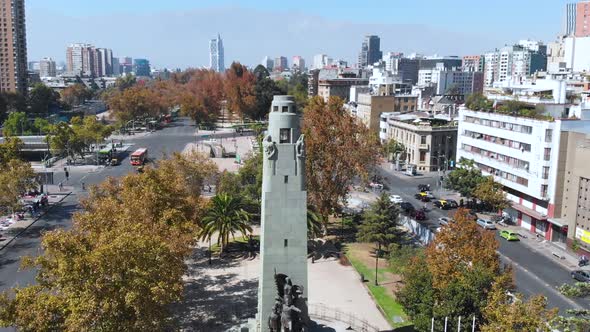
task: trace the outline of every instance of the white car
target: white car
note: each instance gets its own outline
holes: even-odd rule
[[[477,224],[483,228],[487,230],[495,230],[496,228],[496,227],[493,221],[489,220],[479,219],[477,219]]]
[[[453,220],[450,218],[446,217],[442,217],[438,219],[439,224],[442,225],[447,225]]]
[[[402,196],[396,195],[390,195],[390,201],[395,204],[401,204],[403,201],[404,200],[400,197]]]

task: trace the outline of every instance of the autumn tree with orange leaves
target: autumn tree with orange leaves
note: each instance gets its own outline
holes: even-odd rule
[[[218,73],[212,70],[199,69],[190,71],[190,78],[183,76],[177,76],[179,83],[186,81],[186,83],[180,86],[177,90],[177,102],[183,115],[188,116],[197,124],[215,122],[221,110],[221,103],[223,99],[223,88],[224,88],[222,76]]]
[[[243,119],[248,118],[254,118],[257,113],[256,110],[256,94],[255,87],[256,79],[253,73],[250,71],[243,65],[238,62],[233,62],[229,69],[226,72],[225,77],[224,88],[227,105],[227,108],[230,112],[239,116]]]
[[[377,136],[355,118],[346,112],[343,107],[343,102],[340,98],[332,97],[326,103],[320,96],[311,99],[303,114],[303,131],[305,135],[306,149],[306,173],[308,196],[310,202],[317,210],[324,220],[338,209],[342,200],[346,198],[354,179],[358,177],[366,179],[371,168],[376,165],[379,160],[380,147]]]
[[[109,107],[118,121],[124,122],[143,117],[153,117],[163,114],[170,106],[167,99],[162,96],[159,89],[143,84],[137,84],[122,91],[118,91],[112,94],[107,101]]]
[[[490,294],[494,285],[505,291],[513,288],[511,271],[502,267],[497,251],[498,245],[493,232],[482,231],[468,215],[467,210],[459,209],[454,216],[454,221],[443,227],[433,242],[429,244],[424,256],[415,257],[403,274],[404,287],[397,293],[398,300],[404,307],[407,314],[411,316],[417,330],[430,330],[431,318],[435,318],[435,330],[442,330],[445,316],[449,318],[449,329],[457,328],[456,324],[459,316],[464,319],[463,328],[470,330],[474,315],[479,327],[485,319],[484,312],[488,304]]]

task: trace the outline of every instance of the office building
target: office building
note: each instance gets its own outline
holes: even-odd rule
[[[39,63],[40,73],[40,77],[56,77],[57,75],[56,66],[56,62],[51,58],[43,58]]]
[[[95,62],[95,77],[113,76],[113,63],[112,50],[104,48],[95,48],[95,54],[94,58]]]
[[[440,63],[438,68],[430,69],[419,70],[418,85],[423,86],[431,85],[436,87],[435,92],[436,95],[452,94],[455,95],[468,95],[474,93],[483,93],[483,78],[484,76],[482,72],[451,70],[446,70]]]
[[[117,77],[121,75],[121,64],[120,66],[119,58],[113,57],[112,60],[112,76]]]
[[[273,70],[279,72],[281,72],[289,68],[287,58],[283,56],[279,56],[281,57],[277,57],[274,61],[274,65]]]
[[[146,59],[134,59],[134,63],[133,68],[134,66],[134,72],[136,76],[144,76],[148,77],[151,76],[151,70],[149,61]]]
[[[457,56],[437,56],[433,56],[425,57],[419,60],[419,70],[425,70],[437,68],[441,67],[447,70],[457,69],[462,67],[462,59]]]
[[[364,40],[362,44],[361,50],[359,54],[358,60],[358,64],[359,68],[365,68],[381,60],[382,58],[382,53],[380,49],[380,37],[373,35],[367,35]]]
[[[274,66],[274,62],[273,59],[268,56],[265,56],[261,63],[261,65],[262,65],[270,72],[272,71]]]
[[[548,43],[547,48],[547,72],[551,74],[563,73],[568,71],[565,54],[565,40],[562,36],[556,41]]]
[[[209,45],[210,65],[210,69],[221,73],[225,72],[224,57],[224,48],[222,40],[219,34],[216,39],[211,39]]]
[[[121,74],[131,74],[133,71],[133,59],[130,57],[123,57],[119,59],[119,61],[121,68]]]
[[[401,82],[412,84],[417,84],[418,78],[419,64],[420,60],[415,58],[413,59],[407,58],[403,56],[403,53],[389,52],[383,56],[383,60],[385,63],[385,69],[393,75],[398,77]]]
[[[380,138],[385,137],[385,142],[392,139],[402,144],[406,148],[401,157],[401,163],[406,165],[406,167],[412,167],[418,171],[444,171],[450,168],[450,163],[456,159],[457,125],[454,121],[430,118],[428,114],[423,112],[415,112],[417,113],[399,114],[383,114],[381,117],[381,129]]]
[[[565,36],[586,37],[590,37],[590,26],[588,20],[589,15],[590,17],[590,1],[580,1],[576,3],[570,3],[566,4],[564,22],[564,26],[563,31]]]
[[[297,71],[301,72],[304,72],[306,68],[305,65],[305,59],[304,59],[300,56],[293,56],[292,61],[292,69],[295,73]]]
[[[326,102],[332,96],[341,97],[346,103],[350,98],[350,90],[351,86],[360,85],[365,86],[369,83],[369,79],[363,78],[358,78],[353,75],[339,75],[339,78],[333,78],[325,79],[319,78],[317,92],[318,90],[318,96],[322,97]]]
[[[4,29],[4,33],[0,35],[4,38],[0,44],[0,92],[19,92],[26,95],[27,89],[27,51],[24,0],[0,0],[0,24]]]

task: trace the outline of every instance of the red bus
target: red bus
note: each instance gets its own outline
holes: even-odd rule
[[[139,149],[138,149],[134,152],[131,155],[130,161],[131,165],[136,166],[142,165],[146,163],[147,159],[147,148],[141,148]]]

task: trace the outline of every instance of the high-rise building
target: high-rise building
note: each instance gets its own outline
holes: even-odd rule
[[[112,50],[104,48],[96,48],[95,51],[95,77],[112,76],[113,74],[113,63]]]
[[[277,57],[274,62],[274,71],[284,71],[284,70],[289,68],[288,65],[288,61],[286,57],[282,56],[278,57]]]
[[[44,58],[39,62],[40,72],[40,77],[55,77],[57,73],[56,68],[56,62],[51,58]]]
[[[274,63],[273,59],[268,56],[265,56],[261,63],[269,72],[273,70],[274,64]]]
[[[501,48],[484,55],[484,78],[485,86],[491,86],[495,82],[499,82],[504,81],[510,78],[515,79],[522,79],[536,72],[547,70],[547,46],[539,42],[535,42],[523,40],[516,45]]]
[[[385,63],[385,69],[393,75],[398,77],[402,82],[407,83],[416,84],[418,80],[419,63],[420,59],[412,59],[404,57],[404,53],[394,52],[389,52],[383,56],[383,60]]]
[[[293,56],[292,61],[292,67],[293,71],[298,71],[302,72],[305,71],[306,67],[305,66],[305,60],[303,57],[299,56]]]
[[[218,72],[225,72],[224,57],[224,49],[222,40],[219,34],[216,39],[211,39],[209,44],[210,48],[210,69],[214,70]]]
[[[327,66],[331,66],[333,63],[333,59],[330,57],[324,54],[318,54],[314,56],[313,61],[313,68],[311,69],[321,69]]]
[[[358,62],[359,68],[365,68],[370,65],[372,65],[382,59],[382,53],[380,49],[380,38],[375,35],[367,35],[364,40],[362,44],[361,50],[359,54]]]
[[[134,59],[134,71],[136,76],[150,76],[151,74],[150,64],[148,60],[146,59]]]
[[[580,1],[576,3],[570,3],[566,4],[565,16],[564,23],[564,34],[568,36],[582,37],[586,37],[590,36],[590,26],[587,21],[587,18],[590,14],[590,1]]]
[[[466,72],[483,72],[484,68],[484,57],[480,55],[472,55],[470,56],[464,56],[462,59],[462,70]]]
[[[113,57],[112,60],[112,76],[114,76],[116,77],[121,75],[121,66],[119,60],[119,58]]]
[[[96,54],[94,46],[87,44],[79,43],[75,43],[68,46],[66,54],[67,72],[74,75],[85,76],[91,76],[96,74],[95,67],[96,64],[94,59]]]
[[[0,0],[0,24],[5,32],[0,34],[3,40],[0,44],[0,92],[8,91],[26,93],[27,91],[27,79],[28,75],[27,68],[27,53],[24,0]]]

